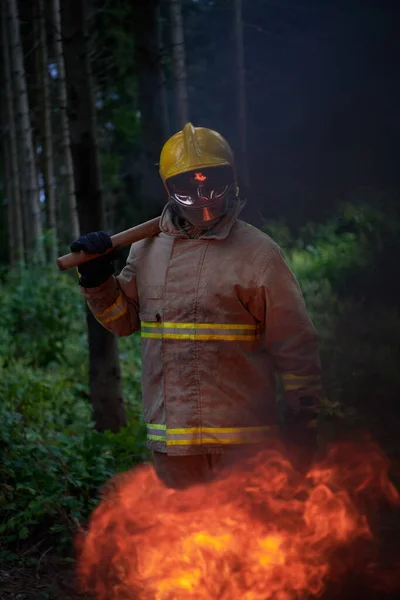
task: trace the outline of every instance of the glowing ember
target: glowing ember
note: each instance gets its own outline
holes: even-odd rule
[[[105,497],[92,516],[88,533],[81,542],[78,571],[83,590],[94,594],[97,600],[292,600],[320,594],[328,581],[338,579],[360,559],[360,548],[372,546],[373,540],[368,518],[368,505],[373,501],[399,502],[399,495],[387,477],[388,462],[374,444],[360,448],[350,444],[342,444],[333,449],[305,478],[296,473],[286,458],[275,449],[265,450],[208,485],[199,485],[183,491],[168,490],[161,484],[149,464],[113,479]],[[364,555],[363,565],[367,571],[370,566]]]
[[[194,178],[195,180],[201,182],[205,181],[208,178],[202,173],[200,172],[196,172]]]

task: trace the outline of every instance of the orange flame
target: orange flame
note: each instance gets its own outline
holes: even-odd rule
[[[203,173],[199,172],[198,171],[195,175],[194,179],[197,181],[202,182],[206,180],[208,178]]]
[[[399,504],[399,495],[387,477],[388,461],[374,444],[362,449],[352,444],[342,444],[333,448],[324,461],[311,470],[305,478],[300,476],[286,458],[278,450],[264,450],[212,482],[180,491],[166,489],[148,464],[113,479],[103,500],[91,517],[88,534],[81,542],[78,564],[78,575],[84,591],[93,593],[98,600],[278,600],[296,600],[310,595],[319,596],[329,581],[344,575],[362,555],[360,548],[371,547],[373,540],[366,504],[383,500]],[[368,563],[363,555],[362,564],[368,571]]]

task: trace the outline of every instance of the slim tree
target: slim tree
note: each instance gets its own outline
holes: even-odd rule
[[[43,98],[43,117],[44,175],[46,194],[48,222],[48,227],[51,233],[51,241],[50,252],[52,263],[54,263],[58,255],[56,205],[56,190],[54,174],[53,144],[52,121],[52,112],[49,75],[46,25],[44,0],[37,0],[37,4],[39,21],[39,32],[40,64],[41,76],[38,80],[42,82]]]
[[[43,166],[47,205],[48,225],[51,235],[50,256],[53,263],[57,258],[58,254],[56,204],[56,188],[54,176],[53,141],[53,136],[52,117],[49,72],[49,63],[47,47],[47,38],[45,12],[44,0],[37,0],[37,9],[39,24],[39,42],[40,56],[39,67],[40,71],[39,82],[40,80],[43,96],[43,139],[44,155]]]
[[[32,250],[36,251],[38,260],[44,262],[44,251],[42,235],[41,209],[40,204],[38,181],[36,172],[35,157],[26,82],[23,52],[21,41],[19,16],[17,0],[7,0],[9,12],[9,27],[11,46],[11,52],[12,66],[14,78],[18,116],[20,123],[19,129],[22,135],[24,170],[24,179],[26,182],[26,197],[30,211],[32,234]]]
[[[86,0],[64,0],[62,4],[62,19],[68,105],[68,113],[71,135],[71,146],[80,228],[83,233],[95,230],[102,230],[105,226],[105,214],[99,167],[99,161],[96,137],[96,120],[91,68],[88,53],[88,38],[86,18]],[[87,311],[88,334],[90,363],[90,391],[96,429],[100,431],[107,430],[118,431],[126,422],[122,393],[118,347],[116,337],[102,327],[93,316],[91,312]]]
[[[136,3],[133,12],[133,31],[135,54],[135,64],[138,81],[139,101],[139,107],[141,115],[141,155],[140,164],[141,196],[142,202],[148,212],[159,212],[163,197],[163,190],[156,166],[159,160],[160,150],[165,140],[165,106],[166,98],[162,96],[165,91],[165,84],[162,80],[162,58],[160,44],[158,14],[159,0],[150,0],[146,2]]]
[[[159,2],[156,10],[157,32],[159,63],[159,85],[162,116],[163,128],[163,134],[165,141],[170,135],[170,122],[168,106],[167,81],[165,69],[165,49],[163,35],[163,26],[160,3]]]
[[[10,160],[10,153],[9,132],[6,130],[7,126],[4,120],[5,111],[3,105],[2,116],[3,125],[2,138],[2,151],[4,175],[4,188],[7,205],[6,209],[7,213],[8,254],[9,260],[9,265],[12,266],[15,264],[16,255],[15,234],[14,209],[14,191],[12,183],[12,178]]]
[[[182,10],[182,0],[170,0],[171,39],[172,45],[172,60],[174,81],[176,116],[176,126],[180,128],[189,120],[189,112],[187,82],[186,63]]]
[[[247,131],[246,88],[245,69],[244,56],[243,33],[242,6],[242,0],[234,0],[235,13],[235,34],[236,56],[237,92],[238,122],[240,145],[239,157],[241,164],[244,183],[249,186],[248,162],[247,157]]]
[[[52,16],[54,36],[54,52],[57,68],[58,95],[59,103],[61,131],[62,149],[64,164],[65,187],[67,195],[67,199],[71,236],[76,240],[79,236],[79,224],[75,190],[73,167],[70,144],[70,135],[67,111],[67,96],[64,58],[61,27],[60,0],[52,0]]]
[[[9,231],[12,254],[10,262],[13,262],[13,256],[16,261],[24,259],[24,243],[21,199],[20,176],[18,158],[16,127],[16,118],[14,106],[11,71],[8,30],[7,29],[7,5],[3,1],[2,6],[1,22],[2,24],[2,43],[3,65],[5,95],[4,104],[4,113],[5,119],[8,125],[9,141],[6,148],[9,152],[8,171],[9,169],[9,188],[7,192],[8,200]]]

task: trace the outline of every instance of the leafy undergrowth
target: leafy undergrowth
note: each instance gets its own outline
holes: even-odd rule
[[[98,502],[102,487],[112,475],[146,459],[145,430],[141,415],[139,340],[137,336],[122,340],[120,350],[128,425],[117,434],[96,432],[93,427],[87,379],[88,367],[84,306],[74,278],[51,271],[38,273],[35,266],[11,272],[0,287],[0,561],[13,564],[15,569],[39,564],[43,552],[55,553],[60,557],[71,555],[73,536]]]
[[[326,392],[329,402],[326,407],[327,421],[325,430],[328,435],[338,436],[344,430],[356,424],[369,429],[390,454],[399,458],[397,406],[400,389],[399,365],[400,361],[400,313],[398,299],[400,292],[400,285],[397,275],[400,250],[400,217],[398,200],[389,198],[377,198],[372,202],[343,205],[340,216],[323,224],[309,224],[295,236],[283,222],[266,223],[265,229],[283,248],[289,265],[297,277],[304,294],[308,310],[320,337],[320,350]]]

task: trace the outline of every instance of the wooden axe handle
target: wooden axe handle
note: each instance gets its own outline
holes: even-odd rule
[[[160,216],[146,222],[111,236],[111,240],[113,245],[106,253],[110,252],[117,247],[125,247],[145,238],[157,235],[160,231]],[[58,258],[56,262],[59,269],[63,271],[77,266],[105,254],[89,254],[82,251],[80,252],[72,252]]]

